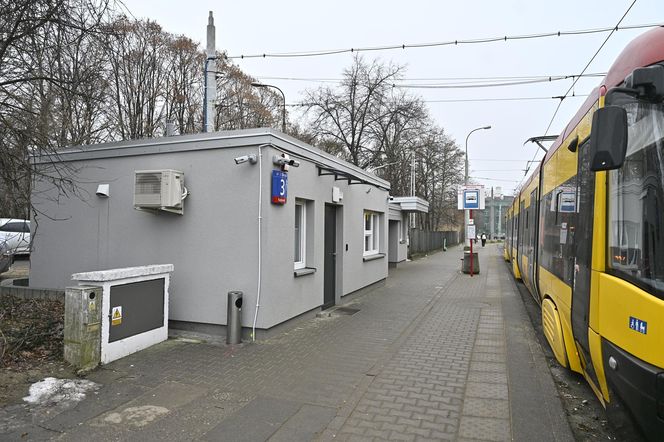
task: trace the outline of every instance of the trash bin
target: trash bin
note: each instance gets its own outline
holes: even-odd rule
[[[228,291],[227,308],[227,335],[226,344],[237,344],[241,343],[241,335],[242,331],[241,318],[241,310],[243,302],[243,291]]]
[[[465,274],[470,274],[470,259],[471,255],[470,251],[465,251],[463,260],[462,271]],[[480,265],[477,252],[472,252],[473,264],[473,275],[480,273]]]

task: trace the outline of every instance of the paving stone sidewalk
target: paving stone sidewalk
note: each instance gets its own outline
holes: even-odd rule
[[[551,377],[514,284],[495,244],[479,250],[482,273],[472,278],[459,272],[462,249],[456,248],[398,266],[382,286],[378,286],[345,305],[358,312],[304,321],[289,331],[263,341],[236,346],[171,340],[103,367],[87,377],[103,386],[76,406],[67,409],[11,406],[0,411],[0,440],[226,440],[232,441],[385,440],[573,440]]]

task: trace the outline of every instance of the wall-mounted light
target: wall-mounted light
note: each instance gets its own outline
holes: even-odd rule
[[[108,184],[99,184],[96,191],[96,195],[101,198],[108,198],[110,195],[110,185]]]

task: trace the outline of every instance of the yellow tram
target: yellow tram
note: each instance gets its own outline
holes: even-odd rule
[[[625,48],[600,84],[591,94],[549,150],[539,166],[520,190],[506,216],[507,231],[504,254],[516,278],[521,279],[540,305],[544,333],[559,363],[583,375],[603,405],[608,408],[615,406],[627,408],[647,438],[655,440],[664,437],[664,27],[658,27],[638,37]]]

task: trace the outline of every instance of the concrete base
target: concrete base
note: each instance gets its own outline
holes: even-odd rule
[[[468,252],[464,252],[464,255],[462,268],[462,272],[466,274],[470,274],[470,258],[471,254],[468,250]],[[473,274],[480,274],[480,265],[477,252],[473,252]]]
[[[225,337],[227,332],[227,325],[219,324],[198,323],[194,322],[175,320],[169,320],[169,333],[173,336],[200,336],[206,340],[214,340],[215,337]],[[298,326],[301,322],[315,318],[321,313],[321,307],[317,307],[267,329],[256,328],[256,340],[263,340],[279,334],[293,329]],[[383,279],[343,296],[336,305],[340,306],[348,303],[374,290],[384,287],[387,279]],[[242,326],[242,340],[246,342],[251,341],[252,327]],[[330,316],[322,314],[321,318]],[[253,315],[253,309],[251,311]]]

